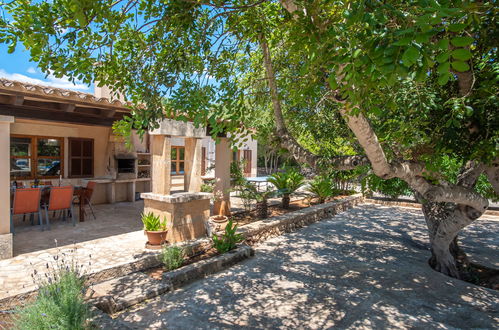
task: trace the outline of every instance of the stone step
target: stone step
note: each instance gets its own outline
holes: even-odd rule
[[[157,296],[214,273],[229,267],[234,264],[248,258],[254,256],[254,251],[251,247],[243,245],[235,249],[224,254],[200,261],[163,274],[161,279],[155,279],[142,272],[137,272],[121,277],[109,280],[96,284],[91,288],[93,289],[91,303],[104,312],[109,314],[113,314],[146,300]]]

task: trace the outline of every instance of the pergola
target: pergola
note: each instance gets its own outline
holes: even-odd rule
[[[202,149],[202,138],[206,137],[206,127],[197,128],[190,122],[181,122],[165,118],[160,124],[158,128],[149,132],[151,139],[152,167],[152,192],[140,194],[144,201],[144,213],[151,212],[167,220],[168,224],[167,240],[172,243],[194,239],[207,236],[205,224],[210,215],[210,200],[213,194],[200,192],[202,181],[201,175]],[[217,201],[214,210],[214,214],[220,214],[222,205],[221,201],[225,201],[224,205],[229,205],[230,197],[229,191],[230,187],[230,173],[231,151],[227,137],[221,137],[216,146],[215,181],[214,195],[222,197]],[[171,194],[171,137],[183,137],[185,141],[185,151],[184,192]]]

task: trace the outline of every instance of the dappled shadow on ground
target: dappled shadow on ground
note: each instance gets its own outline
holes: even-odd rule
[[[364,205],[341,214],[330,220],[317,223],[294,233],[274,238],[258,247],[254,258],[230,269],[154,299],[121,314],[118,318],[134,328],[234,328],[238,327],[259,328],[286,328],[293,327],[322,328],[335,327],[342,328],[375,327],[379,328],[412,327],[428,328],[443,327],[473,327],[490,328],[497,324],[499,293],[436,273],[428,265],[429,250],[424,221],[420,212],[415,210]],[[487,251],[482,253],[492,260],[495,237],[477,234],[475,240],[465,243]],[[477,225],[475,230],[486,232],[489,228]]]

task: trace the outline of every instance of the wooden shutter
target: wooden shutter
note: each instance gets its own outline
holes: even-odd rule
[[[94,139],[89,139],[69,138],[69,177],[92,177],[94,173]]]
[[[245,164],[244,173],[247,175],[251,175],[251,171],[252,155],[252,151],[250,150],[244,150],[243,153],[243,159],[245,160]]]

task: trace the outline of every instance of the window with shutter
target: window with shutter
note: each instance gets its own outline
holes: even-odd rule
[[[94,139],[69,138],[69,177],[92,177],[94,173]]]

